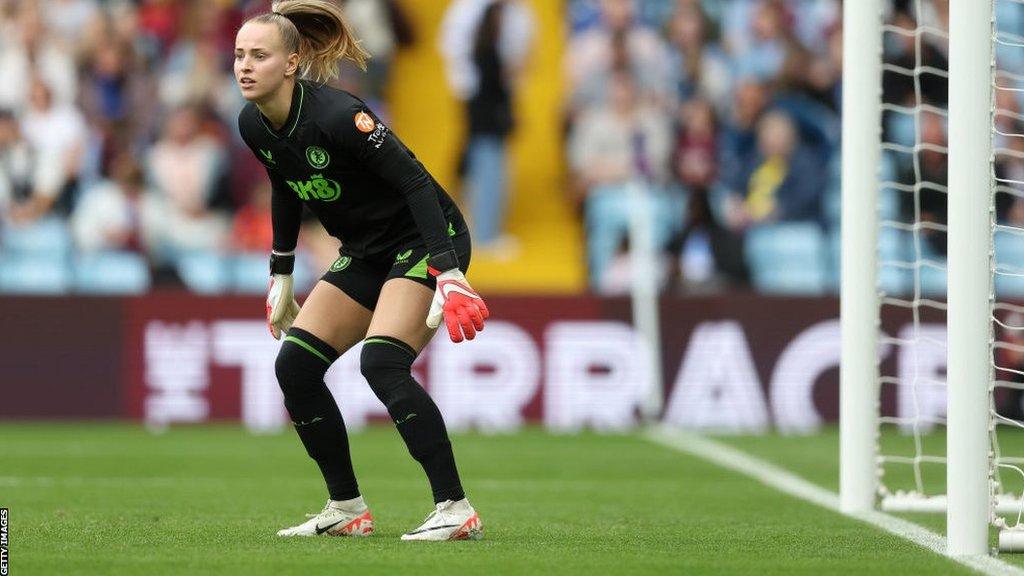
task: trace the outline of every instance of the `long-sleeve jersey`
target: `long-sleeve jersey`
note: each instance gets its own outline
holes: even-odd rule
[[[273,250],[288,253],[295,248],[303,203],[316,215],[330,234],[342,241],[344,252],[356,257],[375,258],[420,236],[432,256],[452,251],[451,235],[466,230],[464,219],[452,200],[414,155],[362,101],[348,92],[299,80],[294,89],[289,116],[280,130],[275,130],[254,104],[248,103],[238,116],[241,137],[265,166],[273,186],[272,198]]]

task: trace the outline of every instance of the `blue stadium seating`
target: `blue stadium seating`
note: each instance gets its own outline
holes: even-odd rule
[[[837,226],[829,232],[827,240],[827,287],[828,291],[834,294],[839,294],[841,290],[841,270],[842,262],[841,229]]]
[[[129,252],[98,252],[79,256],[76,260],[74,282],[76,291],[91,294],[138,294],[146,292],[150,288],[151,280],[147,262],[141,255]]]
[[[920,269],[920,290],[922,296],[934,298],[945,299],[947,291],[947,280],[946,259],[944,255],[938,253],[931,247],[931,243],[923,236],[919,240],[921,253],[920,257],[922,262]],[[935,265],[927,265],[928,261]]]
[[[56,295],[66,293],[70,290],[72,278],[66,258],[53,256],[14,252],[6,253],[2,256],[3,261],[0,265],[0,291],[8,293]]]
[[[267,253],[250,253],[234,256],[231,260],[231,289],[239,293],[248,294],[262,294],[266,292],[269,280],[268,257]],[[305,254],[297,254],[294,272],[294,289],[297,294],[308,293],[319,278],[316,274],[320,272],[315,270],[315,266]]]
[[[1006,273],[996,273],[994,281],[996,294],[1001,297],[1008,298],[1024,298],[1024,235],[1004,230],[997,230],[994,234],[994,263],[998,270]]]
[[[177,259],[177,271],[182,281],[191,291],[201,294],[220,294],[230,290],[231,274],[229,259],[220,254],[211,252],[193,252],[179,255]]]
[[[239,293],[250,294],[262,294],[266,292],[269,280],[268,257],[265,253],[241,254],[234,257],[231,264],[232,272],[232,288]]]
[[[908,232],[888,227],[880,227],[878,234],[878,283],[880,290],[887,295],[896,296],[905,296],[913,294],[913,286],[914,274],[913,269],[892,265],[896,263],[913,263],[912,234]]]
[[[757,226],[749,231],[746,241],[746,253],[754,286],[761,291],[774,294],[813,295],[823,293],[828,286],[826,264],[825,243],[821,228],[815,223],[782,223]]]
[[[22,226],[4,226],[0,235],[0,246],[7,254],[29,254],[48,257],[63,257],[69,254],[72,248],[72,241],[67,225],[59,218],[55,216],[43,218],[30,224]]]

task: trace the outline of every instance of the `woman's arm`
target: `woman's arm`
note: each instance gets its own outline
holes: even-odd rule
[[[291,190],[283,178],[275,174],[268,167],[267,172],[272,184],[271,215],[273,234],[273,251],[278,254],[293,253],[296,247],[300,224],[302,205],[296,193]]]
[[[339,119],[341,143],[370,171],[381,178],[400,193],[406,200],[413,218],[431,256],[430,266],[442,271],[458,267],[458,262],[448,232],[448,225],[438,199],[434,181],[423,166],[385,125],[366,106],[354,106]]]

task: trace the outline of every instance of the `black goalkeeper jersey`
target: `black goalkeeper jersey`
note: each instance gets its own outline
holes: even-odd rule
[[[301,80],[296,83],[288,119],[280,130],[275,131],[253,103],[248,103],[238,116],[241,137],[265,166],[272,183],[273,250],[290,253],[296,246],[302,206],[306,205],[319,219],[330,234],[340,240],[346,253],[359,258],[376,258],[421,237],[431,256],[452,251],[450,236],[465,231],[466,225],[456,205],[415,156],[361,100],[348,92]]]

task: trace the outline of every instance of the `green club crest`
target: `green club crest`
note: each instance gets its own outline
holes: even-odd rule
[[[348,267],[351,262],[351,257],[347,256],[341,256],[330,266],[329,270],[332,272],[338,272],[343,270]]]
[[[309,163],[314,169],[322,169],[328,166],[330,159],[329,155],[326,150],[318,146],[309,146],[306,151],[306,156]]]

